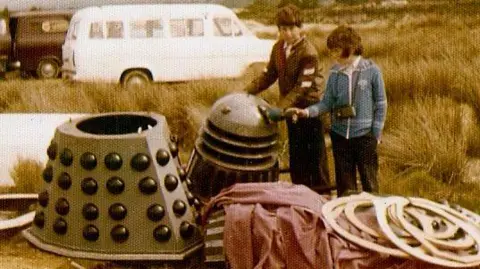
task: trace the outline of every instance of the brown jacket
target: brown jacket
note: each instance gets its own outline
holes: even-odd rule
[[[318,54],[314,46],[304,38],[292,47],[289,57],[285,58],[284,40],[278,41],[273,47],[268,65],[263,74],[248,85],[246,91],[251,94],[257,94],[268,88],[278,79],[280,92],[280,100],[278,105],[280,108],[295,107],[304,108],[319,101],[321,91],[320,88],[324,79],[321,74],[321,70],[318,65]]]

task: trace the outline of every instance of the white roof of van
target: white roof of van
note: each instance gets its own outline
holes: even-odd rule
[[[47,10],[43,11],[24,11],[14,12],[10,13],[10,17],[16,18],[19,17],[37,17],[46,16],[65,15],[71,15],[75,13],[75,11],[73,10]]]
[[[203,16],[210,13],[221,14],[233,14],[232,10],[224,6],[215,4],[137,4],[135,5],[110,5],[91,7],[84,8],[77,11],[74,16],[77,17],[117,17],[134,16],[138,14],[138,16],[159,15],[166,17],[182,17],[186,15],[199,16]]]

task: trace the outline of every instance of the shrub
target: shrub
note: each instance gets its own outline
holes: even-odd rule
[[[43,185],[43,181],[42,176],[43,167],[42,163],[36,160],[30,159],[19,158],[17,163],[11,170],[10,175],[15,184],[13,187],[8,188],[9,192],[20,193],[39,193]]]
[[[381,192],[390,195],[396,195],[410,197],[420,197],[434,201],[439,201],[444,199],[452,203],[457,203],[470,210],[478,210],[480,207],[480,200],[475,199],[477,194],[480,190],[480,186],[475,183],[468,183],[464,182],[453,185],[453,186],[440,181],[435,178],[427,171],[420,169],[416,169],[400,176],[385,176],[385,173],[379,182]]]
[[[460,106],[451,99],[437,97],[405,103],[402,107],[394,109],[395,113],[394,119],[387,119],[393,121],[389,132],[385,134],[381,148],[381,154],[390,168],[396,173],[404,173],[418,169],[426,171],[434,178],[447,184],[454,184],[462,181],[465,171],[467,160],[466,152],[469,129],[474,121],[465,119],[473,114],[467,106]]]

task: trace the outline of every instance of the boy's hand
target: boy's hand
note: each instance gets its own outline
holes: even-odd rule
[[[308,112],[306,109],[294,108],[289,108],[285,110],[285,117],[292,117],[292,120],[294,117],[301,118],[307,118],[308,116]]]
[[[279,108],[273,107],[268,107],[260,105],[259,104],[258,109],[259,111],[264,118],[265,119],[269,122],[272,121],[279,121],[284,119],[285,118],[283,110]]]

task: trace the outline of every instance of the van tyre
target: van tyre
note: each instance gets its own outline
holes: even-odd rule
[[[58,77],[60,72],[60,68],[59,64],[56,60],[52,59],[43,59],[39,62],[36,73],[39,79],[53,79]]]
[[[128,71],[125,75],[122,82],[123,87],[127,89],[136,89],[143,88],[150,84],[151,80],[149,75],[144,71],[138,70],[131,70],[133,71]]]

